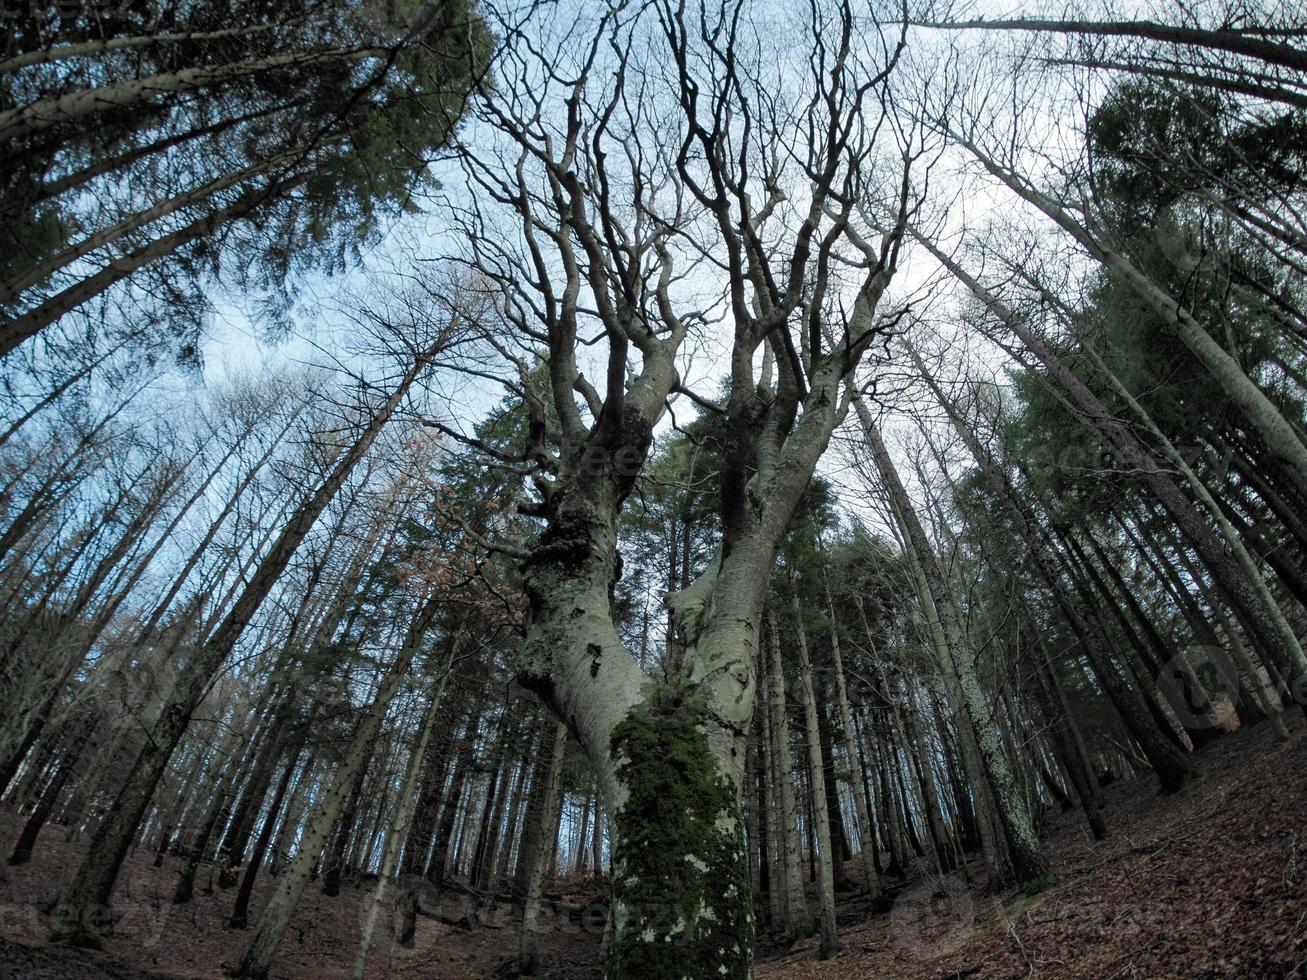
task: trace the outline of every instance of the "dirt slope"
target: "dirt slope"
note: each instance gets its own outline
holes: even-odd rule
[[[1205,778],[1177,797],[1159,798],[1144,779],[1106,789],[1111,839],[1094,843],[1075,811],[1055,818],[1049,842],[1060,885],[1032,901],[981,894],[958,879],[908,882],[888,914],[873,915],[865,898],[851,892],[840,897],[841,955],[819,962],[812,942],[788,948],[762,942],[758,975],[770,978],[1094,978],[1307,978],[1307,734],[1298,718],[1293,745],[1277,745],[1263,729],[1228,736],[1201,754]],[[246,936],[224,923],[233,894],[212,888],[185,907],[170,905],[176,859],[156,870],[149,855],[133,856],[115,902],[119,922],[102,955],[45,947],[49,910],[81,853],[81,844],[66,845],[62,828],[52,827],[30,864],[6,870],[0,897],[0,977],[48,980],[215,978],[240,955]],[[369,978],[455,980],[496,975],[510,959],[518,937],[511,908],[484,911],[471,931],[423,918],[412,950],[376,946],[368,963]],[[324,980],[347,976],[368,890],[359,886],[329,900],[310,887],[289,928],[272,976]],[[550,887],[556,911],[547,917],[542,946],[545,975],[563,980],[598,977],[602,895],[585,881],[558,881]],[[458,918],[469,900],[452,892],[441,899],[447,917]],[[0,813],[8,837],[17,833],[14,815]],[[256,912],[272,881],[265,876],[255,897]]]

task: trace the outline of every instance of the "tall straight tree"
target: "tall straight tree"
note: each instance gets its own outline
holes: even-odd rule
[[[411,334],[395,328],[391,337],[408,361],[387,397],[365,414],[353,441],[343,446],[321,483],[306,494],[265,553],[227,614],[192,659],[166,701],[108,817],[98,827],[86,856],[60,900],[61,915],[52,923],[56,941],[98,947],[101,943],[93,918],[96,909],[109,907],[118,874],[141,820],[172,755],[214,676],[231,654],[246,627],[285,570],[302,541],[356,469],[417,380],[428,373],[437,354],[453,340],[461,322],[458,315],[450,315],[435,324],[410,324]]]
[[[143,5],[96,20],[101,37],[78,42],[66,22],[47,37],[40,23],[13,18],[3,76],[9,96],[0,112],[0,212],[5,214],[0,271],[0,357],[125,280],[161,265],[159,295],[194,301],[155,311],[188,333],[182,342],[193,348],[205,295],[195,287],[216,270],[215,255],[238,253],[228,272],[281,288],[291,270],[315,263],[330,271],[375,233],[379,216],[411,205],[413,195],[428,178],[426,160],[446,143],[484,69],[490,39],[472,5],[461,0],[385,8],[336,0],[292,0],[275,6],[233,1],[167,8],[141,34]]]

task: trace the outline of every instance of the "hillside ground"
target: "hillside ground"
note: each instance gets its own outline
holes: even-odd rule
[[[961,878],[905,882],[888,912],[877,912],[856,886],[840,895],[841,954],[829,961],[817,960],[815,940],[786,945],[763,938],[759,948],[759,978],[1094,978],[1307,978],[1307,726],[1296,717],[1293,743],[1278,744],[1265,725],[1222,738],[1199,755],[1203,778],[1175,797],[1159,797],[1147,776],[1105,788],[1111,838],[1095,843],[1076,810],[1053,818],[1047,839],[1059,885],[1031,900],[1012,894],[987,895]],[[118,920],[102,954],[46,946],[50,909],[80,857],[84,842],[68,845],[63,827],[49,827],[31,863],[6,870],[0,884],[0,977],[51,980],[175,978],[218,978],[242,951],[247,935],[225,925],[234,892],[201,886],[188,906],[170,904],[176,858],[155,869],[152,854],[132,855],[114,901]],[[443,980],[503,976],[519,939],[513,908],[505,906],[479,910],[471,930],[422,917],[412,949],[379,942],[370,955],[366,976],[393,980]],[[328,899],[311,884],[291,922],[273,970],[273,978],[328,980],[347,977],[369,889],[364,882]],[[602,924],[602,888],[582,879],[559,879],[548,888],[551,907],[541,939],[543,975],[564,980],[597,977]],[[453,892],[440,899],[444,918],[461,919],[473,900]],[[5,810],[0,822],[10,841],[18,831],[16,815]],[[274,880],[263,875],[253,905],[255,915]],[[847,866],[851,879],[860,871],[856,860]],[[969,878],[984,878],[973,864]]]

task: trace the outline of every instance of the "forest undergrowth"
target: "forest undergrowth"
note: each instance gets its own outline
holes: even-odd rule
[[[1106,842],[1094,842],[1076,811],[1046,817],[1045,840],[1059,885],[1031,899],[1011,891],[986,895],[983,866],[973,857],[963,878],[911,877],[898,888],[891,908],[874,908],[859,887],[860,860],[850,861],[837,909],[843,949],[831,961],[817,959],[817,937],[792,945],[761,941],[756,975],[771,978],[1096,978],[1290,978],[1307,976],[1307,728],[1298,720],[1291,744],[1278,743],[1265,725],[1228,735],[1201,752],[1205,776],[1177,795],[1157,795],[1151,773],[1104,787],[1105,808],[1115,830]],[[47,945],[49,911],[61,882],[82,857],[80,844],[65,844],[59,832],[48,834],[29,864],[8,869],[0,886],[0,978],[7,980],[218,978],[243,946],[244,936],[226,926],[229,895],[204,876],[193,904],[179,908],[170,905],[175,857],[156,869],[153,856],[139,851],[129,859],[116,929],[101,954]],[[519,922],[510,903],[484,905],[452,890],[429,909],[450,920],[473,912],[474,921],[449,925],[423,914],[411,949],[394,948],[383,934],[374,944],[365,976],[398,980],[457,980],[508,976],[517,951]],[[369,891],[358,881],[331,899],[309,888],[283,940],[271,977],[324,980],[347,977]],[[541,976],[563,979],[598,977],[605,890],[587,877],[567,876],[548,882],[541,938]],[[265,873],[256,889],[256,905],[274,884]],[[13,814],[0,817],[12,829]]]

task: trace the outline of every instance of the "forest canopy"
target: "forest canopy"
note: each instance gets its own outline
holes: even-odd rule
[[[1284,3],[1086,2],[1004,15],[984,5],[881,0],[570,2],[562,0],[132,0],[6,7],[0,66],[0,825],[5,831],[2,952],[54,973],[222,976],[918,976],[1292,976],[1307,958],[1297,854],[1305,800],[1282,774],[1302,771],[1307,683],[1307,15]],[[1136,876],[1150,894],[1141,925],[1102,927],[1095,908],[1141,899]],[[167,911],[174,941],[162,952],[148,925]]]

